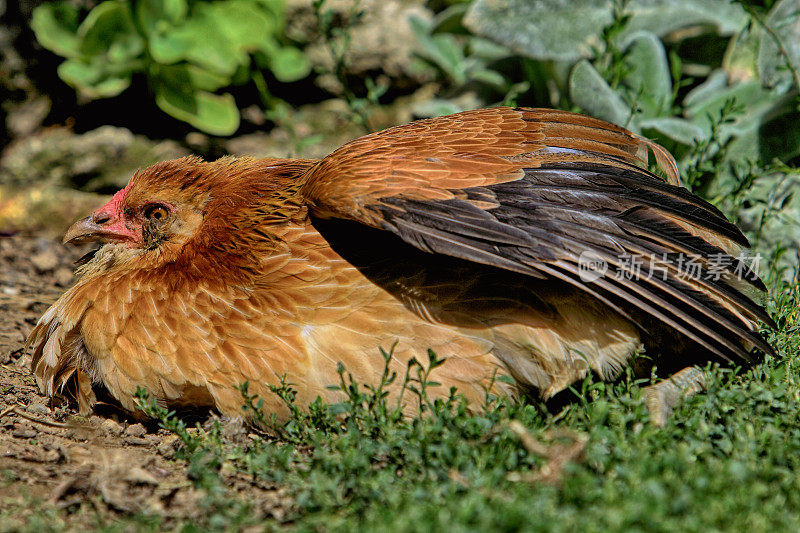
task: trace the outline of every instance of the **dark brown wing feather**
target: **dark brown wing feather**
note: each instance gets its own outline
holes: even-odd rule
[[[306,174],[303,190],[315,216],[351,219],[393,232],[415,247],[538,277],[553,276],[591,293],[624,315],[630,306],[657,318],[725,359],[748,360],[752,345],[771,353],[772,349],[757,332],[757,320],[773,324],[763,309],[740,291],[745,282],[763,291],[763,283],[731,253],[749,244],[743,234],[712,205],[679,186],[675,163],[662,148],[609,123],[571,113],[548,110],[493,108],[421,121],[358,139],[325,158]],[[578,276],[583,252],[605,259],[613,273],[588,284]],[[657,266],[659,276],[637,276],[625,258],[635,255],[641,259],[642,274]],[[648,150],[652,150],[668,182],[645,169]],[[714,258],[722,258],[726,273],[712,276]],[[696,263],[692,277],[680,257],[691,256]]]

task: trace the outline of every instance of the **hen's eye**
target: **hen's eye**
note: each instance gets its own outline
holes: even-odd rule
[[[145,218],[150,220],[159,222],[165,220],[169,216],[169,212],[165,206],[159,205],[153,205],[145,207],[144,214]]]

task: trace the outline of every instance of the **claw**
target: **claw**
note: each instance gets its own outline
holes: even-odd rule
[[[687,367],[666,379],[644,389],[644,398],[653,425],[657,427],[663,427],[674,408],[682,401],[691,397],[705,389],[706,383],[706,377],[698,367]]]

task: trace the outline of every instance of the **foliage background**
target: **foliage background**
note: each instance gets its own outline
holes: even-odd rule
[[[211,159],[226,154],[318,157],[358,135],[415,119],[495,104],[554,107],[590,113],[654,138],[675,154],[688,187],[717,205],[750,236],[771,289],[767,306],[783,330],[770,335],[783,356],[750,370],[710,369],[711,389],[685,406],[663,432],[648,426],[640,399],[642,383],[628,377],[613,385],[588,380],[574,390],[575,398],[557,413],[549,406],[526,406],[494,400],[487,416],[470,416],[458,402],[430,406],[431,417],[409,421],[397,417],[376,394],[341,383],[349,399],[335,409],[348,415],[348,424],[339,428],[324,405],[299,411],[277,441],[261,437],[246,447],[231,447],[214,431],[190,431],[164,412],[154,412],[184,443],[182,459],[208,497],[202,517],[122,516],[123,523],[137,528],[182,527],[196,520],[200,529],[234,528],[253,522],[247,503],[232,498],[220,474],[224,466],[289,487],[295,503],[291,514],[266,521],[267,526],[337,529],[380,527],[404,530],[499,528],[617,530],[644,529],[787,529],[798,526],[798,374],[800,301],[797,270],[800,241],[800,108],[800,1],[730,2],[726,0],[406,0],[74,0],[47,2],[1,2],[0,232],[54,233],[125,182],[136,167],[194,151]],[[549,451],[537,454],[524,444],[524,434],[545,440]],[[581,453],[557,463],[570,449],[564,442],[582,442]],[[59,525],[58,513],[41,519],[48,528]],[[545,479],[543,466],[558,467],[557,477]]]

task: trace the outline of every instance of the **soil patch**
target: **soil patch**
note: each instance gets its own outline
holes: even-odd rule
[[[188,476],[185,462],[174,458],[178,443],[176,437],[154,424],[141,425],[123,415],[80,417],[73,406],[63,401],[54,402],[40,394],[30,371],[30,353],[24,349],[26,337],[42,314],[73,281],[73,264],[87,249],[66,248],[56,241],[22,236],[0,236],[0,513],[4,513],[0,531],[31,529],[45,514],[56,513],[44,523],[62,523],[66,528],[108,525],[122,518],[158,517],[162,527],[194,520],[204,492],[195,488]],[[285,515],[291,504],[280,487],[258,484],[234,472],[222,477],[231,495],[252,502],[254,512],[263,517]]]

